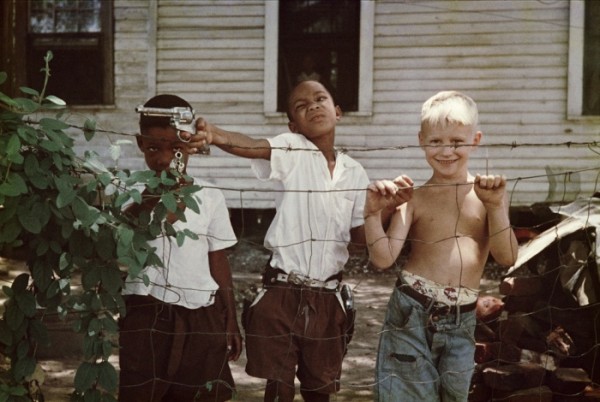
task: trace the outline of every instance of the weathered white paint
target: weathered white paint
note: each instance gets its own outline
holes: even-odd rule
[[[599,118],[578,119],[573,96],[582,96],[574,86],[581,79],[573,72],[580,58],[581,38],[572,33],[584,23],[572,10],[582,4],[580,0],[537,1],[527,0],[486,1],[482,0],[446,1],[363,1],[361,10],[370,14],[371,25],[363,25],[362,47],[369,42],[373,51],[361,54],[361,76],[371,76],[372,83],[361,86],[361,112],[344,115],[337,131],[337,145],[350,148],[349,152],[364,165],[372,179],[390,177],[402,172],[412,175],[419,185],[431,174],[416,143],[421,103],[440,89],[456,89],[468,93],[478,102],[484,141],[471,160],[473,172],[489,171],[504,174],[511,180],[512,205],[526,205],[546,200],[550,182],[545,171],[562,172],[600,167],[599,155],[582,146],[557,146],[552,144],[600,141]],[[275,53],[277,36],[274,0],[139,0],[115,0],[115,108],[81,109],[80,114],[96,117],[101,128],[133,134],[137,131],[134,107],[156,92],[177,93],[191,102],[200,115],[225,128],[244,132],[257,137],[271,136],[287,130],[283,114],[273,113],[276,93],[264,92],[276,82]],[[254,179],[247,160],[236,158],[215,149],[212,156],[193,158],[191,174],[206,177],[220,187],[225,187],[229,207],[260,208],[273,207],[271,187]],[[596,190],[597,169],[551,179],[566,184],[570,190],[580,184],[582,194],[589,195]],[[123,137],[112,133],[109,138],[101,136],[93,143],[80,145],[107,157],[109,142]],[[133,144],[125,151],[131,156],[119,161],[120,167],[141,168],[144,162]],[[510,147],[512,143],[545,145]]]

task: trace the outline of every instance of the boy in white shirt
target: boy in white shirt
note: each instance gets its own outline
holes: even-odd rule
[[[165,235],[149,242],[165,267],[147,266],[142,273],[150,280],[147,287],[140,278],[127,281],[123,292],[128,313],[120,319],[120,371],[119,400],[125,402],[226,401],[232,398],[234,384],[228,362],[238,358],[242,349],[242,341],[237,322],[231,272],[225,250],[234,245],[236,241],[223,195],[219,190],[204,187],[192,195],[196,198],[200,213],[195,212],[181,204],[186,220],[181,222],[173,213],[168,213],[167,220],[178,231],[191,230],[199,239],[186,238],[181,246],[177,245],[176,239]],[[137,138],[138,146],[143,153],[147,166],[158,174],[168,169],[177,157],[184,174],[189,155],[197,151],[194,147],[195,142],[187,143],[181,141],[176,129],[170,126],[170,117],[144,116],[140,117],[140,134]],[[144,106],[160,108],[191,107],[185,100],[173,95],[159,95],[149,100]],[[157,197],[145,197],[141,205],[134,204],[126,211],[137,218],[142,211],[151,211],[156,204]],[[202,186],[209,184],[195,178],[193,184]]]

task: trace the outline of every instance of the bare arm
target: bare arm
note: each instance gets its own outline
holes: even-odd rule
[[[517,258],[518,252],[518,242],[510,224],[508,211],[509,207],[508,196],[506,192],[506,179],[502,176],[487,176],[477,175],[474,184],[474,189],[476,194],[484,204],[487,212],[487,219],[488,227],[490,252],[495,261],[499,264],[505,266],[510,266],[514,264]]]
[[[365,235],[371,263],[377,268],[386,269],[393,265],[401,251],[408,233],[412,219],[412,215],[409,211],[406,203],[412,196],[412,180],[406,176],[401,176],[392,181],[387,180],[377,181],[369,185],[365,209]],[[387,231],[383,228],[389,217],[390,211],[394,211]]]
[[[229,351],[229,359],[234,361],[238,359],[242,350],[242,339],[237,321],[235,302],[233,290],[233,282],[229,264],[225,250],[212,251],[208,253],[210,270],[212,276],[219,286],[217,297],[220,297],[226,307],[227,315],[226,319],[227,341]]]
[[[270,160],[271,152],[270,143],[265,139],[255,139],[245,134],[224,130],[207,122],[200,117],[196,122],[197,134],[206,143],[215,145],[227,152],[237,156],[253,159],[263,159]]]

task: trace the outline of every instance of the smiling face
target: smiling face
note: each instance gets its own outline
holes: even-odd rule
[[[292,92],[289,98],[288,106],[289,128],[292,132],[301,134],[312,141],[320,136],[334,133],[336,123],[341,117],[341,109],[335,105],[331,95],[321,83],[314,81],[304,81],[297,86]]]
[[[452,124],[448,124],[442,127],[436,126],[434,127],[424,126],[419,134],[419,141],[420,145],[424,151],[427,162],[432,168],[434,172],[434,178],[446,182],[466,181],[468,174],[468,162],[470,154],[480,142],[482,134],[469,125]]]
[[[177,151],[181,151],[182,155],[182,161],[186,167],[189,155],[184,145],[177,136],[176,128],[170,127],[152,127],[146,128],[140,136],[136,137],[139,148],[143,152],[146,163],[149,169],[153,170],[158,173],[169,169]]]

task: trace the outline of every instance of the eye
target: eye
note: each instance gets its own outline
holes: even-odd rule
[[[147,149],[150,152],[155,152],[159,149],[155,146],[148,146]]]
[[[316,100],[319,102],[322,102],[328,99],[327,98],[326,96],[318,96]]]
[[[295,109],[296,111],[300,110],[305,107],[305,104],[303,103],[298,103],[297,105],[296,103]]]

